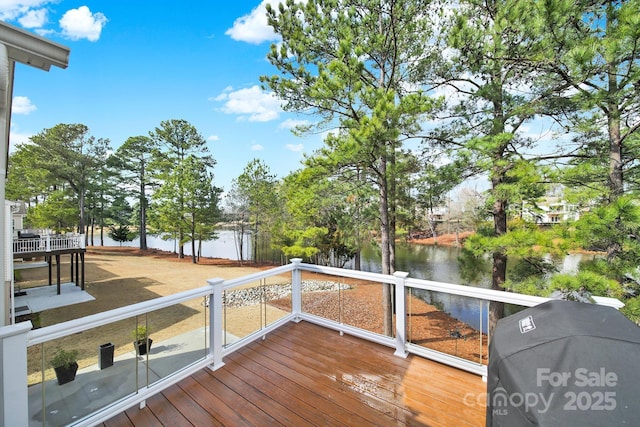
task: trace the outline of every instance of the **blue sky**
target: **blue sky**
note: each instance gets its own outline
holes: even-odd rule
[[[298,168],[304,152],[310,153],[322,145],[322,136],[296,137],[289,130],[298,121],[314,119],[283,112],[279,100],[260,89],[259,77],[277,72],[265,59],[271,43],[279,41],[264,19],[264,2],[256,1],[212,2],[160,3],[156,1],[95,1],[1,0],[0,19],[25,30],[36,33],[71,49],[68,69],[53,68],[46,72],[20,64],[16,64],[10,146],[26,141],[32,135],[60,123],[81,123],[88,126],[93,137],[110,139],[112,147],[116,148],[131,136],[146,135],[166,119],[184,119],[193,124],[208,142],[210,149],[217,161],[215,184],[229,190],[232,179],[238,176],[249,161],[255,158],[262,159],[279,178]]]

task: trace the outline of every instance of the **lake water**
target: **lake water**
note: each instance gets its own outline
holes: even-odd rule
[[[409,273],[409,277],[456,284],[460,284],[487,288],[490,287],[490,264],[477,261],[465,262],[460,248],[426,245],[417,245],[403,244],[396,247],[396,270]],[[427,302],[436,306],[478,330],[482,321],[486,331],[487,317],[487,307],[481,307],[478,300],[441,293],[420,291],[419,297]],[[233,231],[224,230],[219,232],[219,239],[202,243],[202,256],[238,260],[239,254]],[[361,262],[362,270],[377,273],[381,272],[380,254],[372,245],[363,249]],[[174,240],[166,241],[154,236],[147,236],[148,247],[175,252],[177,248]],[[569,255],[564,258],[561,270],[565,272],[577,271],[582,255]],[[249,259],[249,237],[245,237],[244,252],[244,259]],[[105,246],[120,246],[120,244],[105,236]],[[125,243],[121,246],[139,247],[139,239]],[[191,245],[184,245],[185,256],[191,256]],[[94,238],[94,243],[99,244],[99,239]]]
[[[239,259],[239,251],[236,245],[233,231],[224,230],[218,232],[218,239],[202,242],[202,257],[225,258],[235,260]],[[147,235],[147,246],[150,248],[160,249],[160,250],[177,252],[177,242],[173,239],[167,241],[155,236]],[[104,241],[104,246],[114,246],[139,247],[139,238],[134,239],[133,241],[120,243],[113,240],[105,234]],[[249,237],[245,236],[243,249],[244,255],[243,259],[249,259]],[[191,242],[183,246],[185,255],[191,256]],[[94,236],[94,244],[99,246],[100,242],[99,236]]]

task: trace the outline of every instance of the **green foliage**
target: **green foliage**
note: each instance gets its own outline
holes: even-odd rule
[[[85,198],[93,182],[98,182],[97,176],[103,169],[109,144],[109,139],[97,139],[89,134],[89,129],[83,124],[59,124],[31,137],[31,144],[20,145],[19,150],[24,152],[23,156],[31,157],[33,169],[40,171],[46,171],[46,177],[52,182],[66,185],[75,195],[75,199],[78,204],[78,229],[83,233],[85,226]]]
[[[634,196],[622,196],[609,203],[598,206],[594,210],[583,215],[575,225],[577,239],[587,250],[606,251],[612,247],[618,247],[623,252],[629,253],[634,248],[635,255],[630,261],[636,261],[639,254],[636,239],[640,234],[640,206]],[[625,253],[615,253],[621,257],[625,258]]]
[[[115,226],[109,226],[109,236],[115,241],[120,243],[125,242],[131,241],[136,238],[137,233],[131,231],[128,226],[124,225],[119,225]]]
[[[480,256],[487,253],[500,253],[520,258],[539,259],[544,255],[558,256],[564,253],[565,245],[562,241],[556,240],[556,235],[553,230],[540,229],[537,225],[520,219],[509,221],[507,233],[500,235],[494,235],[492,228],[483,228],[477,233],[469,237],[465,242],[465,248],[470,251],[476,256]]]
[[[37,167],[36,162],[31,153],[20,146],[14,151],[9,154],[9,159],[5,194],[6,200],[22,201],[29,202],[46,193],[49,188],[56,183],[55,178],[45,170]]]
[[[50,363],[52,367],[57,368],[70,368],[73,364],[77,362],[78,352],[77,350],[69,350],[59,349],[55,354]]]
[[[639,296],[625,300],[625,306],[620,309],[620,310],[624,315],[637,324],[640,325],[640,296]]]
[[[28,224],[35,228],[44,228],[53,230],[57,233],[68,231],[73,231],[77,224],[77,220],[79,212],[77,203],[73,198],[69,197],[68,192],[63,190],[59,190],[51,192],[46,200],[33,207],[28,209],[26,220]]]
[[[254,262],[258,261],[258,237],[261,233],[270,238],[278,238],[271,233],[276,228],[276,223],[281,216],[280,203],[278,199],[278,184],[275,176],[264,162],[258,159],[252,159],[245,167],[241,175],[233,181],[231,192],[234,197],[236,213],[242,215],[242,220],[249,223],[253,231],[252,250]]]
[[[362,243],[362,235],[367,224],[362,221],[366,214],[360,205],[363,192],[340,180],[328,179],[319,171],[309,167],[296,172],[286,177],[280,190],[281,197],[286,200],[285,206],[287,219],[279,224],[278,231],[274,237],[277,245],[283,247],[292,246],[292,240],[297,240],[296,236],[304,235],[309,228],[325,231],[315,237],[315,245],[317,249],[315,261],[326,265],[332,260],[341,265],[353,256]],[[279,237],[286,237],[282,242]]]
[[[172,232],[179,237],[180,245],[188,242],[192,242],[192,255],[194,263],[196,262],[195,242],[201,239],[209,240],[215,237],[215,230],[214,226],[220,217],[218,206],[221,190],[213,185],[213,175],[208,172],[206,165],[200,158],[190,155],[176,165],[173,171],[165,177],[163,185],[154,193],[153,198],[155,210],[151,217],[153,224],[167,236],[172,236]]]
[[[147,227],[147,220],[149,201],[146,192],[158,184],[151,176],[148,170],[158,151],[151,138],[144,136],[135,136],[127,139],[108,160],[108,164],[117,170],[116,176],[121,183],[118,187],[121,196],[131,197],[137,200],[134,206],[136,220],[132,221],[138,224],[138,228],[140,235],[140,249],[147,249],[146,237]],[[121,219],[116,223],[125,223]],[[116,211],[123,214],[122,209]]]
[[[221,190],[213,185],[213,175],[209,170],[217,163],[209,153],[205,140],[193,125],[184,120],[171,119],[163,122],[149,135],[157,148],[153,150],[153,161],[149,168],[154,179],[160,180],[162,184],[153,194],[149,222],[154,231],[164,238],[177,237],[179,245],[179,258],[184,256],[183,245],[189,241],[192,245],[192,260],[196,262],[195,242],[200,238],[214,238],[213,224],[219,219],[218,203]]]
[[[548,296],[550,292],[547,288],[545,279],[542,279],[538,277],[529,277],[525,279],[513,280],[508,280],[505,284],[505,288],[511,291],[527,295],[544,296]]]
[[[267,21],[282,38],[282,43],[272,45],[267,57],[280,73],[270,76],[261,76],[261,82],[286,102],[285,110],[316,114],[320,118],[313,125],[297,128],[298,132],[310,132],[334,128],[339,132],[327,135],[324,147],[307,162],[307,166],[323,169],[326,177],[339,177],[345,182],[357,175],[354,185],[368,185],[378,191],[379,221],[383,271],[390,271],[391,252],[395,251],[395,230],[399,182],[403,179],[396,167],[403,139],[419,136],[422,122],[440,103],[428,96],[417,79],[423,72],[420,58],[428,57],[433,26],[430,1],[417,0],[386,3],[369,0],[365,1],[341,0],[335,1],[311,0],[307,2],[283,2],[276,8],[267,4]]]
[[[132,332],[132,338],[136,341],[142,341],[147,339],[148,337],[149,330],[146,326],[142,325],[138,325]]]
[[[304,230],[294,230],[286,235],[285,239],[290,241],[291,245],[284,245],[280,248],[286,256],[290,258],[295,257],[301,257],[307,260],[311,259],[315,255],[319,252],[318,246],[327,233],[328,229],[319,227],[311,227]]]
[[[562,274],[554,275],[548,288],[548,292],[559,291],[566,295],[576,291],[580,294],[587,292],[592,295],[619,298],[623,296],[623,291],[619,282],[605,277],[599,274],[589,271],[579,271],[576,275]]]

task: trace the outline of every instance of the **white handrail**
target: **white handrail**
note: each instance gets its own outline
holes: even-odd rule
[[[467,286],[421,279],[416,279],[408,278],[405,285],[415,288],[474,298],[492,301],[501,302],[530,307],[546,302],[549,298],[521,294],[471,286]]]
[[[13,254],[37,253],[42,252],[46,253],[57,250],[78,249],[84,249],[84,235],[80,234],[67,234],[59,236],[53,235],[47,235],[35,237],[19,237],[13,239]]]

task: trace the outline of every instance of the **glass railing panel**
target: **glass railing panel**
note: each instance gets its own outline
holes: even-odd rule
[[[393,336],[394,312],[394,286],[360,279],[355,279],[309,272],[304,272],[302,276],[302,311],[337,322],[375,333]]]
[[[271,277],[266,279],[266,282],[264,298],[265,327],[289,315],[292,311],[292,291],[291,276],[289,272],[287,281],[281,279],[273,282]]]
[[[223,315],[224,345],[226,346],[234,343],[241,339],[261,330],[265,322],[266,315],[264,302],[265,294],[266,281],[262,279],[223,292]]]
[[[342,291],[341,300],[341,304],[342,308],[341,313],[342,323],[362,329],[367,331],[392,337],[393,336],[395,315],[394,286],[389,284],[384,284],[377,282],[372,282],[361,280],[356,280],[347,284],[348,288]]]
[[[440,352],[476,363],[487,364],[487,348],[488,302],[480,299],[440,292],[409,288],[407,300],[407,337],[409,342]]]
[[[134,351],[140,364],[139,371],[144,371],[150,384],[173,374],[196,362],[206,358],[210,347],[208,332],[208,308],[205,298],[199,297],[178,304],[148,313],[144,316],[138,316],[137,321],[139,336],[137,340],[131,342],[131,351]]]
[[[291,292],[292,288],[291,272],[260,279],[223,291],[223,312],[224,346],[228,346],[248,336],[261,330],[286,316],[292,312]]]
[[[128,331],[132,328],[133,320],[129,319],[98,328],[94,328],[83,332],[28,348],[28,374],[29,426],[63,426],[77,421],[137,391],[139,385],[136,374],[136,358],[129,349]],[[72,362],[71,370],[61,367],[54,369],[53,365],[65,359],[65,355],[69,357],[68,361]]]
[[[340,277],[333,276],[312,272],[303,271],[301,279],[301,306],[302,312],[310,314],[340,323],[342,319],[341,315],[342,309],[341,305],[342,291],[346,289],[346,285],[340,283]]]

